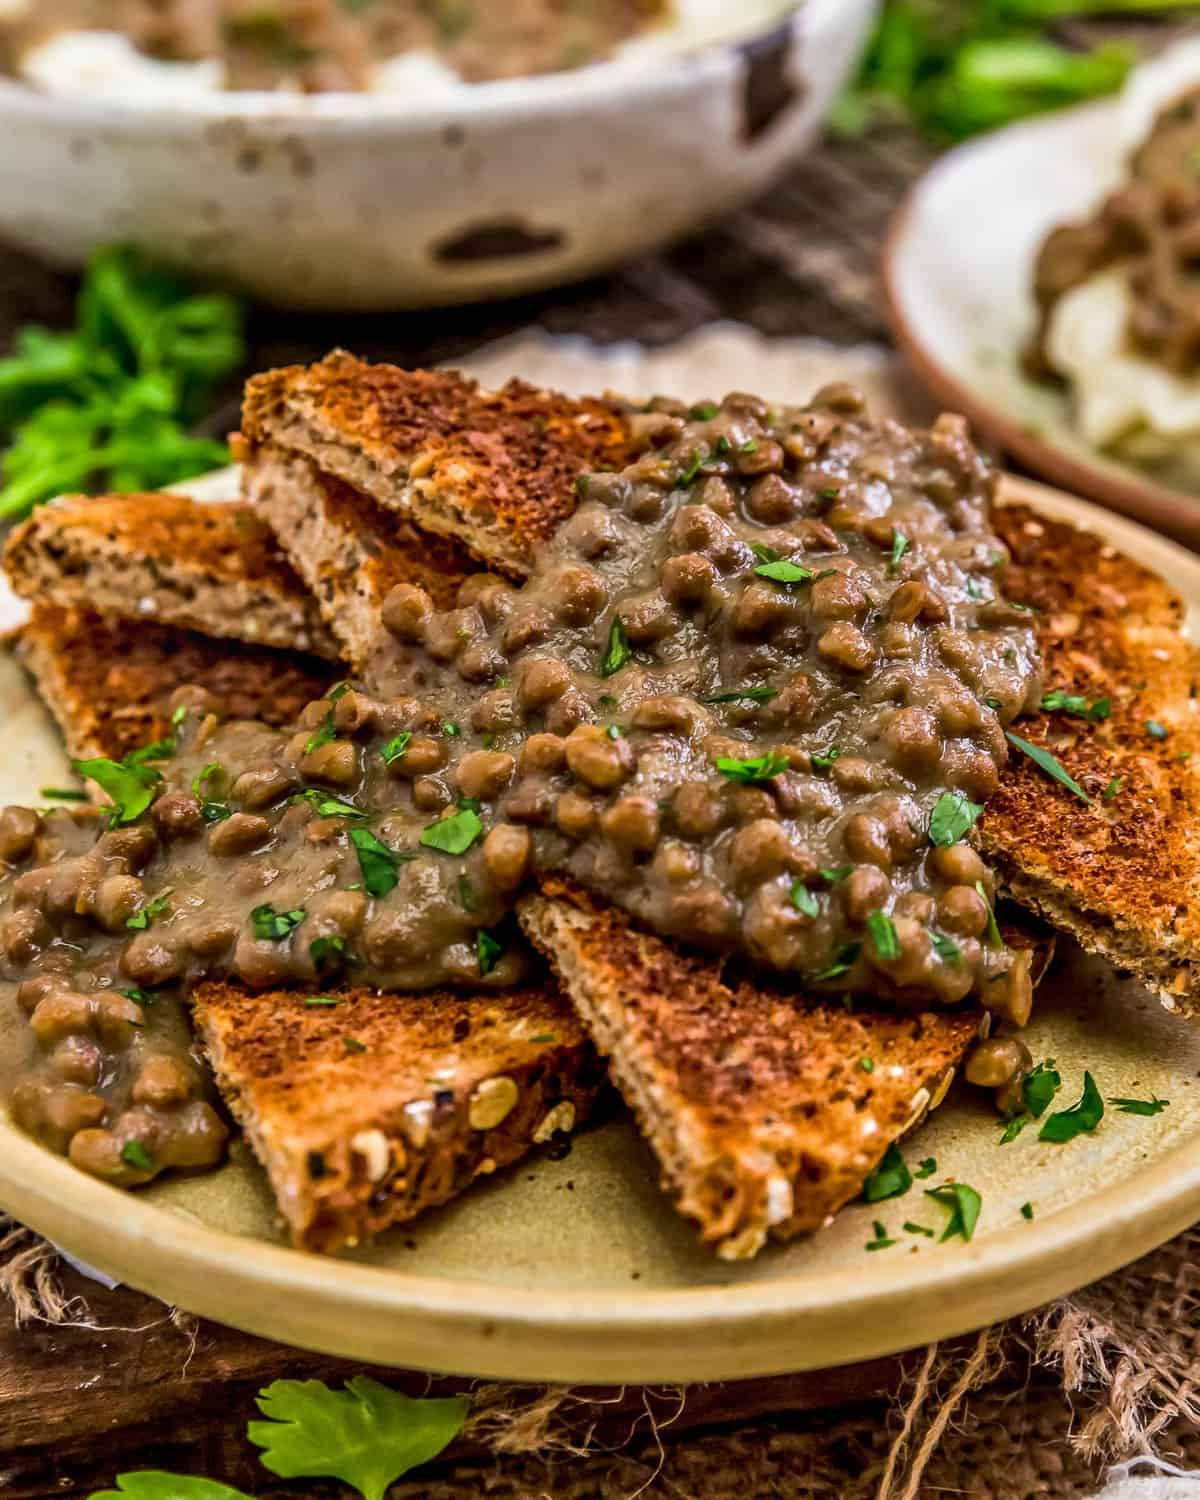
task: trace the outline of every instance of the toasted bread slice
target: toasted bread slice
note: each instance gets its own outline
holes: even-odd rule
[[[625,466],[633,452],[627,418],[616,404],[590,399],[574,400],[512,380],[498,393],[483,392],[473,380],[449,371],[404,371],[392,365],[369,365],[341,351],[310,367],[289,367],[252,378],[247,387],[239,456],[252,461],[252,449],[267,443],[310,457],[323,472],[343,480],[387,510],[409,518],[432,534],[454,538],[483,560],[519,577],[527,572],[534,548],[552,534],[574,505],[574,484],[581,472]]]
[[[337,1005],[315,1004],[299,994],[249,994],[225,983],[202,983],[193,994],[194,1018],[223,1095],[266,1172],[294,1244],[326,1253],[359,1242],[454,1197],[475,1180],[509,1164],[588,1118],[606,1075],[580,1023],[553,985],[477,998],[449,992],[383,996],[362,988],[333,992]]]
[[[4,550],[4,568],[16,593],[38,603],[180,628],[260,645],[315,653],[337,660],[339,651],[313,600],[276,544],[269,527],[248,506],[203,504],[182,496],[161,493],[92,498],[76,495],[42,507],[12,533]]]
[[[1045,687],[1094,702],[1108,699],[1112,712],[1098,723],[1068,712],[1047,712],[1013,726],[1020,737],[1052,753],[1092,799],[1090,807],[1014,747],[1001,782],[979,825],[985,852],[1012,897],[1152,988],[1168,1008],[1194,1014],[1200,1001],[1200,654],[1181,632],[1184,605],[1163,581],[1098,538],[1020,506],[1003,506],[995,514],[997,529],[1013,555],[1003,583],[1008,597],[1034,606],[1046,665]]]
[[[17,652],[58,722],[72,757],[84,759],[96,756],[118,757],[170,734],[171,696],[183,683],[203,687],[229,717],[258,718],[275,725],[290,724],[306,704],[322,696],[339,674],[339,669],[319,658],[223,641],[151,623],[134,623],[85,612],[38,605],[17,638]]]
[[[268,444],[250,452],[244,475],[245,494],[275,533],[321,609],[347,660],[366,678],[377,681],[386,676],[386,657],[394,652],[394,642],[381,621],[381,606],[390,589],[400,583],[418,583],[427,590],[438,608],[453,607],[460,582],[482,567],[459,543],[418,530],[409,519],[381,507],[344,482],[322,472],[310,458]]]
[[[758,979],[725,977],[713,959],[677,950],[614,908],[603,908],[566,883],[554,882],[522,905],[521,925],[551,960],[662,1166],[663,1186],[724,1259],[755,1255],[770,1234],[782,1240],[818,1227],[858,1192],[888,1146],[941,1101],[965,1052],[979,1035],[984,1014],[974,1008],[907,1015],[851,1011],[839,1002],[814,1002]]]

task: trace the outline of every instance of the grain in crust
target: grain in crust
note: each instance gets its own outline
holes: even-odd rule
[[[528,570],[535,546],[550,536],[575,505],[575,480],[583,472],[624,467],[635,454],[625,413],[616,403],[589,398],[573,399],[514,380],[495,393],[482,390],[475,381],[451,371],[405,371],[388,364],[367,364],[340,350],[314,366],[285,368],[252,378],[246,388],[240,456],[266,442],[310,457],[322,471],[344,481],[386,509],[408,517],[430,533],[454,538],[483,560],[519,578]]]
[[[440,1203],[588,1120],[605,1079],[604,1070],[571,1009],[552,985],[482,997],[446,992],[382,996],[362,987],[332,991],[336,1006],[312,1005],[295,993],[250,994],[228,983],[201,983],[192,994],[194,1019],[222,1095],[266,1172],[291,1239],[299,1248],[328,1253],[363,1241]]]
[[[263,646],[311,652],[337,660],[339,650],[315,603],[275,541],[269,526],[247,505],[203,504],[184,496],[156,493],[98,497],[72,496],[42,507],[12,533],[4,550],[4,569],[15,591],[30,601],[185,629]]]
[[[676,949],[613,908],[603,908],[565,882],[547,882],[541,893],[525,900],[520,917],[525,932],[550,959],[659,1161],[665,1191],[724,1259],[755,1255],[770,1236],[783,1240],[819,1227],[858,1192],[886,1149],[943,1097],[955,1070],[981,1029],[982,1013],[973,1008],[907,1015],[851,1010],[839,1002],[814,1002],[786,989],[727,975],[713,959]]]

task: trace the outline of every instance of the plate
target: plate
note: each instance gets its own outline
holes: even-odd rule
[[[1122,117],[1120,104],[1107,101],[1014,125],[949,152],[912,189],[893,221],[884,252],[885,295],[893,334],[918,373],[942,401],[968,414],[977,429],[1033,472],[1200,549],[1200,497],[1194,474],[1139,468],[1094,448],[1075,429],[1066,393],[1028,378],[1021,366],[1021,351],[1036,321],[1030,283],[1036,252],[1048,231],[1064,221],[1085,216],[1122,177]]]
[[[27,1139],[0,1112],[0,1206],[82,1259],[126,1283],[193,1312],[281,1341],[365,1361],[504,1379],[582,1383],[692,1382],[801,1371],[883,1355],[1027,1311],[1113,1270],[1164,1241],[1200,1217],[1200,1032],[1163,1012],[1144,992],[1100,963],[1068,951],[1044,988],[1028,1038],[1036,1056],[1055,1056],[1064,1077],[1064,1100],[1074,1101],[1088,1067],[1105,1095],[1163,1096],[1171,1107],[1149,1120],[1110,1112],[1095,1135],[1061,1146],[1040,1143],[1031,1130],[1001,1149],[991,1106],[967,1089],[956,1093],[905,1147],[909,1160],[936,1156],[939,1175],[970,1182],[983,1194],[983,1209],[973,1241],[938,1242],[900,1230],[907,1218],[941,1231],[944,1215],[916,1187],[900,1201],[851,1207],[820,1233],[742,1265],[723,1264],[701,1249],[658,1191],[654,1163],[626,1119],[613,1119],[579,1135],[565,1161],[533,1160],[467,1193],[460,1201],[349,1256],[332,1260],[292,1251],[278,1239],[264,1179],[244,1150],[216,1172],[127,1194],[87,1177]],[[66,770],[56,735],[12,661],[0,656],[0,801],[29,799]],[[1189,630],[1200,626],[1200,560],[1162,537],[1071,497],[1013,481],[1007,495],[1095,530],[1167,577],[1189,602]],[[0,990],[0,1073],[18,1063],[28,1037],[7,993]],[[879,1253],[864,1251],[879,1218],[900,1243]]]

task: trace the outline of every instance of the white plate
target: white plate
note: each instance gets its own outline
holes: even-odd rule
[[[1021,367],[1021,352],[1036,322],[1031,290],[1033,263],[1044,236],[1057,224],[1086,216],[1121,179],[1123,153],[1120,105],[1107,101],[1012,126],[953,150],[937,162],[912,191],[892,225],[884,257],[885,287],[893,332],[917,370],[942,401],[968,414],[978,429],[1033,471],[1200,549],[1200,496],[1193,476],[1166,468],[1154,471],[1129,465],[1093,447],[1075,429],[1067,397],[1059,388],[1031,380]]]

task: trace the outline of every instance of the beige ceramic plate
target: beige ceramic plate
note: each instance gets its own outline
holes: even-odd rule
[[[1167,1111],[1149,1120],[1110,1112],[1095,1135],[1062,1147],[1039,1143],[1032,1130],[1002,1149],[986,1100],[956,1093],[907,1146],[908,1158],[937,1157],[938,1175],[972,1182],[984,1197],[974,1242],[941,1244],[901,1231],[906,1218],[941,1229],[944,1214],[915,1187],[903,1200],[846,1210],[828,1230],[741,1266],[723,1265],[699,1249],[656,1189],[654,1165],[627,1122],[618,1120],[581,1135],[565,1161],[539,1160],[475,1189],[454,1205],[348,1259],[330,1260],[292,1252],[276,1236],[264,1179],[244,1153],[215,1173],[130,1194],[106,1187],[36,1146],[0,1116],[0,1205],[81,1258],[139,1288],[197,1313],[292,1343],[368,1360],[502,1378],[583,1382],[693,1381],[801,1370],[885,1354],[1027,1310],[1130,1261],[1200,1216],[1200,1036],[1100,965],[1068,954],[1044,989],[1030,1041],[1037,1056],[1055,1056],[1065,1078],[1063,1100],[1077,1098],[1085,1066],[1105,1093],[1170,1099]],[[0,656],[0,800],[32,798],[66,769],[55,737],[12,663]],[[1200,560],[1132,523],[1034,485],[1012,489],[1047,511],[1091,526],[1168,577],[1200,616]],[[18,1061],[25,1038],[7,995],[0,994],[0,1071]],[[877,1217],[900,1242],[880,1253],[863,1250]]]
[[[1034,259],[1044,237],[1056,224],[1085,215],[1121,177],[1120,106],[1106,102],[1008,127],[944,155],[914,189],[892,223],[884,258],[885,289],[893,332],[917,370],[941,401],[967,413],[979,430],[1035,472],[1200,549],[1200,476],[1167,466],[1154,471],[1124,463],[1090,445],[1075,428],[1066,394],[1029,378],[1021,368],[1021,352],[1035,321],[1030,285]]]

